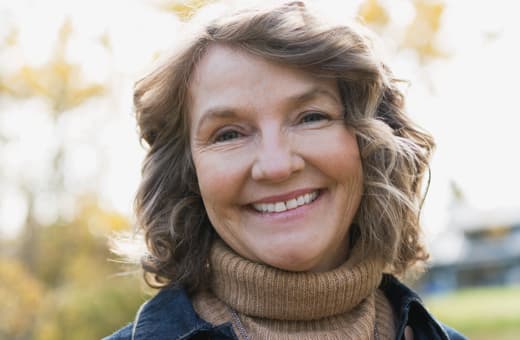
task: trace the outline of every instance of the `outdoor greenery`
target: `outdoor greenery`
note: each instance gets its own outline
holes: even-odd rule
[[[497,287],[466,289],[443,295],[432,296],[426,299],[426,303],[431,312],[443,322],[459,330],[473,340],[509,340],[518,339],[520,334],[520,286],[511,286],[509,287]]]
[[[99,339],[132,320],[139,305],[149,298],[151,291],[144,289],[140,276],[135,267],[127,266],[125,274],[125,267],[111,260],[115,258],[109,251],[107,245],[107,236],[112,231],[120,231],[128,228],[128,223],[123,216],[105,211],[88,197],[82,197],[80,210],[74,219],[69,221],[61,220],[43,227],[39,234],[38,246],[35,252],[34,270],[30,273],[25,265],[16,259],[8,257],[0,257],[0,316],[0,339],[34,339],[43,340],[66,339]],[[15,248],[16,244],[5,243],[6,247]]]

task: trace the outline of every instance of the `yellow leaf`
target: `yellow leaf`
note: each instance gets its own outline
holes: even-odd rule
[[[7,94],[12,96],[16,96],[16,92],[10,87],[5,84],[3,80],[0,79],[0,93],[7,93]]]
[[[105,90],[104,86],[99,84],[95,84],[86,87],[80,88],[74,88],[69,90],[68,96],[65,101],[65,107],[68,108],[76,107],[85,101],[93,97],[103,94]]]
[[[414,4],[416,12],[415,16],[412,22],[407,28],[403,46],[409,48],[416,50],[422,58],[427,57],[439,57],[445,55],[437,46],[435,41],[440,27],[440,22],[445,6],[443,2],[439,0],[415,0]]]
[[[64,81],[70,79],[72,71],[72,65],[68,64],[64,61],[60,60],[59,61],[57,60],[49,66],[50,70],[44,70],[46,71],[50,71],[51,75],[53,74],[55,77],[60,78]]]
[[[20,71],[19,75],[15,75],[14,79],[20,78],[24,84],[24,88],[20,93],[25,93],[39,95],[48,96],[50,95],[50,91],[49,87],[44,84],[45,81],[48,77],[47,70],[43,69],[36,69],[29,66],[23,66]]]
[[[208,4],[216,0],[170,0],[168,1],[163,1],[162,8],[168,11],[170,11],[176,14],[181,21],[187,21],[193,17],[193,16],[199,9]]]
[[[4,40],[6,45],[9,46],[14,46],[16,45],[18,41],[18,37],[19,33],[18,29],[14,28],[12,28],[7,35]]]
[[[48,62],[41,66],[37,67],[26,65],[22,67],[9,76],[7,80],[0,83],[0,90],[14,96],[21,97],[41,96],[47,98],[50,102],[54,115],[75,107],[80,105],[85,101],[93,97],[104,93],[105,88],[102,84],[94,83],[85,83],[82,78],[81,66],[76,64],[72,64],[65,59],[65,50],[72,30],[72,26],[69,20],[66,20],[60,29],[58,42],[55,46],[53,56]]]
[[[67,43],[73,30],[71,21],[68,17],[64,22],[60,28],[59,33],[59,41],[65,44]]]
[[[100,37],[99,39],[104,48],[111,52],[112,49],[112,44],[108,32],[104,32]]]
[[[361,5],[358,14],[361,19],[366,23],[372,25],[379,25],[383,26],[389,21],[389,17],[386,10],[380,3],[378,0],[365,0]]]
[[[21,337],[29,332],[36,317],[42,300],[43,288],[39,282],[16,260],[9,260],[0,258],[0,302],[0,316],[0,334],[4,334],[11,338]]]

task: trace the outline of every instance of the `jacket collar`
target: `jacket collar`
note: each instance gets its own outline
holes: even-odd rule
[[[388,274],[384,274],[383,279],[379,287],[385,294],[391,305],[398,320],[397,336],[396,339],[404,339],[404,330],[407,325],[413,325],[414,339],[433,339],[448,340],[450,339],[441,324],[425,309],[419,296],[409,288],[400,282],[393,276]]]
[[[161,339],[187,340],[200,333],[212,334],[213,338],[230,339],[237,339],[230,323],[215,326],[203,320],[197,315],[185,290],[177,288],[164,288],[154,297],[143,305],[138,312],[134,323],[132,340]],[[442,325],[437,321],[426,311],[418,295],[391,275],[385,274],[380,286],[391,304],[398,321],[397,335],[396,339],[403,339],[404,330],[407,324],[413,325],[414,339],[427,339],[450,340]]]
[[[189,339],[199,333],[205,333],[220,334],[223,338],[236,339],[232,329],[231,324],[227,323],[219,326],[215,326],[201,319],[196,313],[193,308],[189,297],[183,289],[173,288],[164,288],[154,297],[142,306],[136,316],[134,323],[132,340],[159,339],[173,339],[178,340]]]

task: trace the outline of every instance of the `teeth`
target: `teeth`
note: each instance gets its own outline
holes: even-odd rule
[[[275,204],[275,211],[277,212],[281,212],[287,210],[286,206],[284,202],[279,202]]]
[[[254,209],[260,212],[270,212],[268,213],[277,212],[282,212],[288,210],[294,209],[300,206],[310,203],[316,199],[319,193],[315,191],[311,193],[305,194],[289,200],[280,202],[272,203],[265,203],[253,204]]]
[[[288,201],[287,201],[285,205],[286,205],[287,209],[293,209],[297,207],[298,205],[298,203],[296,199],[292,199]]]

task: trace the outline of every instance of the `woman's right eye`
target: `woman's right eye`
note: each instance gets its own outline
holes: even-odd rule
[[[316,111],[310,111],[312,112],[308,112],[304,113],[300,119],[300,122],[304,124],[313,123],[322,121],[326,120],[330,120],[329,116],[323,113]]]
[[[243,135],[242,134],[235,130],[227,130],[229,131],[224,131],[220,133],[215,136],[214,141],[215,143],[224,142],[239,138]]]

